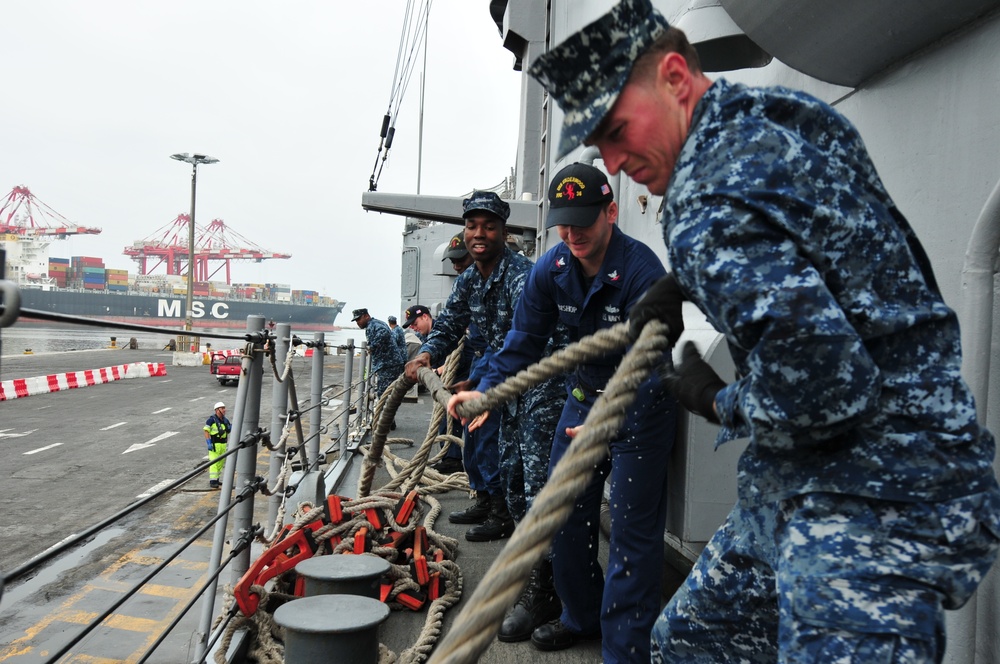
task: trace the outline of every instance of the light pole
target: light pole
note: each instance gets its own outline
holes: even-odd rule
[[[191,332],[193,327],[193,289],[195,242],[195,221],[196,199],[197,168],[199,164],[211,164],[219,162],[216,158],[200,154],[179,153],[171,155],[172,159],[192,164],[191,195],[191,201],[188,240],[189,260],[187,278],[185,332]],[[180,350],[186,348],[189,342],[188,335],[179,340]]]

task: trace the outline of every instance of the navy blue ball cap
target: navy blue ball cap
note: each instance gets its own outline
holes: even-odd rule
[[[368,314],[367,308],[353,309],[351,321],[355,321],[367,314]]]
[[[580,163],[573,163],[560,170],[555,176],[550,184],[548,193],[549,211],[546,221],[546,229],[558,225],[568,225],[580,227],[589,227],[597,220],[605,205],[614,200],[614,195],[606,176],[602,171],[591,165]]]
[[[452,237],[444,254],[442,260],[460,260],[465,257],[468,253],[464,240],[464,232],[461,232]]]
[[[626,82],[638,57],[666,32],[669,26],[665,18],[653,8],[650,0],[623,0],[611,10],[535,60],[528,71],[548,92],[565,113],[556,158],[562,158],[590,136],[613,106]]]
[[[420,317],[425,314],[430,315],[428,308],[422,305],[415,305],[407,309],[404,313],[405,321],[402,327],[405,328],[409,328]]]
[[[485,211],[494,215],[503,221],[506,222],[510,214],[510,207],[508,203],[500,198],[495,192],[478,190],[473,192],[469,198],[464,199],[463,204],[463,219],[475,211]]]

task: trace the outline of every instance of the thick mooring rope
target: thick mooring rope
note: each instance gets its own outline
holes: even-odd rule
[[[361,469],[357,495],[362,498],[370,491],[376,470],[382,457],[387,438],[397,410],[406,394],[415,383],[410,380],[402,373],[390,386],[380,398],[375,408],[377,417],[370,444]],[[445,387],[442,381],[432,369],[420,368],[421,381],[430,392],[433,399],[441,408],[436,407],[424,442],[415,454],[406,469],[384,488],[388,489],[397,487],[409,480],[409,489],[418,484],[441,422],[446,415],[443,410],[451,394]],[[446,363],[445,375],[449,380],[453,378],[465,338],[462,342],[450,355]]]
[[[627,354],[586,418],[584,426],[553,470],[545,486],[535,499],[533,505],[495,561],[450,630],[431,655],[430,664],[463,664],[476,661],[491,643],[501,624],[506,610],[516,602],[533,566],[545,555],[552,538],[566,521],[578,497],[590,482],[596,467],[608,454],[607,443],[619,430],[638,387],[662,361],[664,352],[669,350],[665,324],[654,321],[646,325],[639,339]],[[623,324],[606,330],[605,341],[627,342],[627,327]],[[498,387],[476,402],[475,408],[486,410],[491,394],[500,392]],[[539,370],[545,365],[544,361],[514,378]],[[555,360],[559,353],[547,359]]]
[[[473,417],[487,410],[491,410],[502,404],[512,401],[529,389],[552,377],[575,371],[580,364],[619,351],[630,343],[629,323],[620,323],[612,327],[600,330],[592,335],[570,345],[520,372],[503,383],[490,389],[479,399],[460,404],[456,411],[463,417]]]
[[[410,381],[403,374],[394,381],[381,397],[380,401],[384,399],[384,405],[376,421],[368,451],[364,459],[360,473],[357,495],[360,498],[367,496],[370,492],[375,473],[381,459],[393,418],[404,397],[414,383]]]

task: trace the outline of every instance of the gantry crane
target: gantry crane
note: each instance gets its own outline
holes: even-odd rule
[[[226,283],[231,283],[231,260],[245,260],[259,262],[266,259],[291,259],[291,254],[268,251],[232,230],[220,219],[214,219],[206,228],[196,225],[194,251],[194,281],[208,281],[225,267]],[[188,243],[190,219],[189,214],[181,213],[172,221],[146,238],[135,242],[131,247],[126,247],[123,252],[138,263],[140,274],[145,275],[150,274],[163,264],[168,275],[187,275],[187,264],[190,252]],[[210,272],[210,262],[221,262]]]
[[[71,223],[67,219],[34,196],[26,186],[16,186],[11,190],[0,209],[0,235],[11,234],[26,238],[37,238],[52,236],[64,239],[69,235],[84,234],[99,234],[103,231],[99,228],[78,226]]]
[[[53,283],[49,273],[48,247],[53,239],[64,239],[70,235],[102,233],[100,228],[79,226],[69,222],[66,218],[35,197],[26,186],[15,186],[0,206],[0,248],[4,249],[6,257],[6,274],[1,276],[19,283]]]

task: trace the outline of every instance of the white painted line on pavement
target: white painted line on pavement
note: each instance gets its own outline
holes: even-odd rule
[[[127,424],[127,422],[118,422],[118,423],[99,429],[102,431],[106,431]]]
[[[189,400],[189,402],[193,402],[201,400],[205,398],[206,397],[197,397]]]
[[[168,431],[144,443],[135,443],[121,454],[126,454],[135,451],[147,448],[155,445],[155,443],[178,434],[180,432],[170,432]]]
[[[148,489],[143,493],[136,496],[136,498],[141,499],[147,497],[156,493],[161,489],[175,481],[176,480],[170,479],[166,479]]]
[[[0,438],[15,438],[24,437],[29,435],[36,430],[31,430],[20,433],[5,433],[12,430],[12,429],[0,429]]]
[[[159,414],[168,411],[172,409],[172,407],[167,407],[153,412],[152,414]]]
[[[30,451],[23,453],[25,455],[31,455],[60,446],[63,443],[56,443],[47,446]]]

